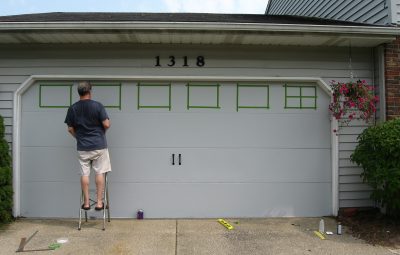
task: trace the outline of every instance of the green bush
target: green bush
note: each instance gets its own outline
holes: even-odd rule
[[[370,185],[373,189],[370,197],[385,207],[388,215],[399,217],[400,213],[400,119],[396,119],[367,128],[358,137],[359,143],[351,157],[351,161],[362,167],[363,171],[361,175],[364,181]]]
[[[13,194],[12,185],[12,177],[11,158],[9,152],[9,147],[7,142],[4,138],[5,128],[3,119],[0,115],[0,223],[6,223],[12,221],[12,209],[13,203],[12,205],[13,200],[12,198]]]

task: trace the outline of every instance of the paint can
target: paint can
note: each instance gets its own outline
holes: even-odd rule
[[[137,213],[137,219],[143,219],[144,217],[144,211],[141,209],[139,209]]]

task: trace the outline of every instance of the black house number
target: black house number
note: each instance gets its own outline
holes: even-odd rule
[[[181,57],[181,58],[173,56],[170,56],[166,59],[161,59],[159,55],[155,57],[156,61],[155,66],[158,67],[166,66],[171,67],[177,66],[188,67],[194,64],[198,67],[204,67],[205,65],[205,57],[203,56],[197,56],[197,58],[192,60],[190,59],[186,56]]]

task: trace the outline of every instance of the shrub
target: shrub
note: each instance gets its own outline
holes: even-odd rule
[[[7,142],[4,138],[5,128],[3,119],[0,115],[0,223],[6,223],[12,221],[12,198],[13,194],[12,185],[12,179],[11,158],[9,152],[9,147]]]
[[[351,157],[351,161],[362,167],[363,171],[361,175],[364,181],[370,185],[373,189],[370,197],[385,207],[388,215],[399,217],[400,213],[400,119],[396,119],[367,128],[358,137],[359,143]]]

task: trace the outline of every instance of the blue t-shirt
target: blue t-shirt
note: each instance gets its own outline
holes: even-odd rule
[[[69,127],[73,127],[76,133],[77,147],[77,151],[85,151],[98,150],[107,148],[107,143],[105,134],[105,130],[102,123],[105,120],[109,118],[103,105],[99,102],[92,100],[88,99],[86,100],[81,100],[75,103],[69,107],[66,117],[65,122]]]

